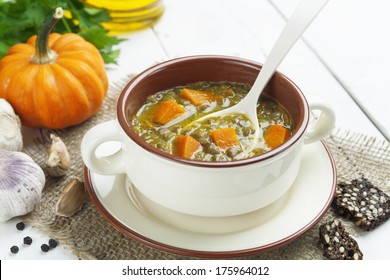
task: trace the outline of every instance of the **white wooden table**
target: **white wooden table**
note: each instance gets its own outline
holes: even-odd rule
[[[390,136],[390,90],[388,72],[390,61],[390,42],[388,30],[390,23],[390,2],[385,0],[366,1],[362,0],[331,0],[281,64],[279,70],[296,82],[303,92],[322,96],[332,103],[337,115],[336,127],[388,140]],[[152,28],[122,36],[128,40],[120,44],[121,53],[119,64],[107,66],[110,82],[115,82],[131,73],[137,73],[158,62],[177,57],[201,54],[217,54],[237,56],[263,62],[289,16],[300,0],[164,0],[166,10],[161,20]],[[46,253],[41,253],[38,246],[24,249],[14,256],[8,249],[13,245],[20,245],[23,237],[27,235],[34,236],[34,244],[47,243],[48,237],[34,231],[29,227],[22,232],[17,231],[15,227],[17,218],[0,225],[0,259],[76,259],[73,255],[61,247]],[[366,259],[390,259],[390,246],[388,241],[390,221],[364,237],[359,239],[359,243],[364,250]]]

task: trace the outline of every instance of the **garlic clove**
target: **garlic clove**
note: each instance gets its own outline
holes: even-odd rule
[[[52,141],[51,145],[48,151],[48,156],[46,162],[46,171],[50,176],[55,177],[60,177],[66,174],[66,173],[70,168],[71,163],[69,154],[67,149],[65,145],[61,139],[57,136],[51,134],[50,136]]]
[[[57,202],[55,210],[56,215],[60,216],[69,217],[71,216],[80,210],[83,204],[85,195],[85,191],[84,184],[77,178],[73,178],[65,187]]]
[[[0,98],[0,148],[12,151],[21,151],[23,147],[23,142],[21,130],[21,122],[19,118],[15,113],[11,105],[4,99]]]
[[[14,217],[26,214],[32,211],[41,198],[43,189],[45,185],[45,176],[41,168],[35,163],[31,157],[24,153],[15,151],[11,151],[0,149],[0,222],[6,221]]]

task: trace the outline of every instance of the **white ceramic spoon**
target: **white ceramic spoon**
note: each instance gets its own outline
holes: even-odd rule
[[[272,76],[283,59],[291,48],[329,0],[302,0],[288,21],[281,33],[264,64],[250,91],[248,93],[240,102],[233,106],[213,113],[205,116],[195,121],[196,122],[201,122],[209,118],[213,118],[235,113],[244,114],[250,119],[255,129],[255,135],[259,135],[259,124],[257,116],[257,102],[264,88]]]

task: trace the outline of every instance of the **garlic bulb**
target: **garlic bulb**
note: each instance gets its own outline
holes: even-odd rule
[[[14,217],[26,214],[32,211],[36,205],[40,200],[45,183],[45,177],[41,168],[28,155],[21,152],[0,149],[0,222],[6,221]]]
[[[67,149],[65,145],[61,139],[55,135],[51,134],[50,136],[52,141],[51,145],[48,151],[48,157],[46,163],[46,171],[50,176],[57,177],[63,176],[70,168],[70,157]]]
[[[23,144],[22,136],[21,131],[21,123],[19,117],[15,113],[11,105],[4,99],[0,98],[0,148],[12,151],[18,151],[22,150]]]

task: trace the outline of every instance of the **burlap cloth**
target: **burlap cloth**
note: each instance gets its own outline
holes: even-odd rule
[[[48,177],[42,199],[33,212],[23,217],[24,221],[38,230],[57,240],[81,259],[187,259],[189,258],[163,252],[149,247],[124,235],[113,227],[96,209],[88,197],[86,198],[82,209],[76,214],[68,218],[56,216],[54,212],[55,205],[64,186],[73,175],[83,179],[83,164],[80,154],[80,145],[83,135],[88,129],[101,122],[115,118],[116,100],[124,84],[124,81],[111,86],[107,97],[100,111],[93,117],[81,125],[69,129],[52,131],[44,129],[40,130],[37,137],[23,150],[28,154],[43,168],[50,142],[50,132],[60,136],[67,146],[72,159],[72,167],[69,173],[63,177],[58,179]],[[325,141],[335,159],[338,176],[337,181],[350,181],[363,175],[383,190],[390,192],[390,144],[386,141],[379,141],[373,138],[339,129]],[[242,259],[323,259],[322,254],[317,245],[318,239],[318,228],[321,223],[336,217],[331,208],[317,225],[293,242],[279,249],[241,258]],[[352,224],[343,220],[352,233],[356,235],[361,234]]]

